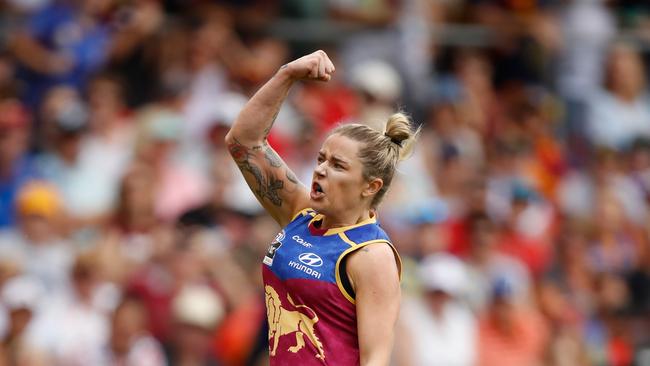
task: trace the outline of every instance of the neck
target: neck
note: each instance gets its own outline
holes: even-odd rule
[[[345,213],[341,215],[335,215],[323,216],[320,227],[323,229],[329,229],[348,226],[354,225],[362,222],[370,218],[375,215],[368,209],[362,209],[364,210],[349,212],[351,213]]]

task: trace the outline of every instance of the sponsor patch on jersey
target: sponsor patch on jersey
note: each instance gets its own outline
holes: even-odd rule
[[[285,233],[283,229],[281,232],[277,234],[275,239],[274,240],[269,246],[262,262],[270,267],[273,263],[274,258],[278,249],[282,246],[282,241],[285,237]]]
[[[308,242],[303,239],[298,235],[294,235],[293,237],[292,235],[292,239],[299,244],[305,247],[310,248],[313,246],[312,244]]]
[[[323,261],[321,257],[316,254],[312,253],[303,253],[298,256],[299,261],[306,265],[313,267],[319,267],[323,265]]]
[[[294,261],[290,261],[288,265],[290,267],[300,271],[304,273],[317,279],[320,279],[322,275],[320,272],[315,270],[304,264]]]

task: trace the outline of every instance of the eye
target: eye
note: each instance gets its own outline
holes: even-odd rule
[[[317,159],[317,163],[320,164],[322,164],[324,162],[324,158],[321,156],[320,155]]]
[[[335,169],[339,169],[342,170],[343,168],[343,166],[341,164],[337,163],[335,163],[334,166]]]

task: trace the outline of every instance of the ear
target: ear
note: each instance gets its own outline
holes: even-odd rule
[[[367,182],[362,192],[362,197],[369,197],[375,195],[383,186],[383,180],[380,178],[374,178]]]

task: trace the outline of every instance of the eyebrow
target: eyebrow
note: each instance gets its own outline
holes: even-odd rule
[[[346,160],[342,158],[335,155],[332,155],[330,158],[335,161],[342,164],[349,165],[350,163]],[[325,153],[321,151],[320,150],[318,154],[320,158],[325,156]]]

